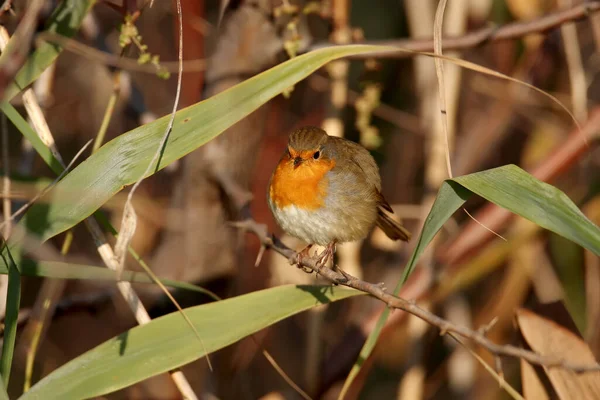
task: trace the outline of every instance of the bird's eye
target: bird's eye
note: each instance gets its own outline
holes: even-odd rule
[[[320,151],[316,151],[313,155],[313,157],[316,161],[317,158],[318,160],[320,156]]]

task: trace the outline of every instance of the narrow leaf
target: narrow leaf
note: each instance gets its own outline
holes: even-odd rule
[[[442,226],[464,203],[473,192],[490,201],[543,227],[573,241],[600,256],[600,228],[590,221],[564,193],[551,185],[541,182],[514,164],[501,167],[446,180],[442,185],[435,202],[425,222],[416,247],[405,269],[402,277],[395,288],[394,294],[398,294],[400,289],[414,269],[421,254]],[[370,356],[389,314],[389,310],[385,309],[362,348],[359,356],[345,382],[339,398],[343,398],[364,362]]]
[[[8,387],[11,369],[17,330],[17,322],[20,303],[21,285],[19,271],[10,251],[4,240],[0,238],[0,252],[1,264],[8,270],[8,283],[4,324],[5,325],[3,339],[2,354],[0,360],[0,373],[5,388]]]
[[[34,223],[30,229],[44,241],[68,229],[88,217],[125,186],[133,183],[140,178],[151,159],[171,116],[167,116],[137,128],[110,141],[66,176],[48,195],[52,200],[50,204],[34,205],[28,213]],[[172,133],[158,167],[151,174],[203,145],[283,91],[307,76],[328,62],[345,56],[382,50],[381,46],[354,45],[322,49],[299,56],[245,81],[204,101],[179,111],[176,115]],[[9,245],[14,246],[20,240],[17,236]]]
[[[41,399],[45,400],[75,398],[91,398],[115,391],[150,377],[176,368],[198,359],[205,354],[196,337],[180,314],[176,312],[153,320],[148,324],[136,327],[100,345],[59,368],[33,386],[21,399]],[[344,299],[361,293],[355,290],[337,287],[287,285],[259,291],[214,303],[188,308],[186,312],[198,331],[202,332],[206,348],[210,352],[216,351],[266,327],[293,315],[321,304]]]
[[[0,400],[9,400],[9,397],[5,385],[4,387],[3,379],[0,379]]]
[[[572,241],[600,256],[600,228],[590,221],[564,193],[555,187],[538,180],[516,165],[507,165],[501,167],[455,178],[454,181],[474,193],[500,206]]]
[[[471,192],[450,181],[446,181],[442,185],[430,212],[424,223],[423,229],[418,239],[417,244],[400,280],[394,289],[394,294],[398,295],[402,286],[406,281],[414,269],[419,258],[427,246],[444,224],[464,203],[468,198]],[[373,330],[369,335],[362,348],[357,359],[345,381],[342,389],[337,399],[343,399],[354,380],[360,371],[364,362],[371,354],[376,344],[382,329],[386,322],[390,312],[389,308],[385,308],[378,320]]]

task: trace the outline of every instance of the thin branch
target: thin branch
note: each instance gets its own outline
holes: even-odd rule
[[[565,23],[578,21],[588,18],[590,14],[600,11],[600,1],[582,3],[566,9],[559,10],[529,21],[510,23],[499,27],[489,26],[462,36],[448,37],[443,37],[444,51],[470,49],[487,43],[520,38],[532,34],[541,34],[556,28]],[[371,45],[382,45],[393,46],[416,51],[432,52],[434,48],[432,39],[415,40],[411,39],[398,40],[366,41],[362,44]],[[382,52],[378,57],[391,58],[402,58],[414,56],[408,53],[388,52]],[[330,42],[324,42],[313,45],[310,50],[331,46]],[[355,59],[375,57],[372,53],[350,57]]]
[[[496,356],[513,357],[525,360],[530,363],[548,368],[562,368],[578,373],[600,371],[600,364],[579,365],[568,363],[557,357],[545,356],[511,345],[499,345],[491,341],[480,331],[476,331],[450,322],[417,306],[414,302],[395,296],[387,292],[381,284],[374,284],[356,278],[343,271],[318,266],[316,260],[309,258],[303,258],[300,267],[306,270],[320,275],[335,284],[352,288],[368,294],[384,302],[388,307],[403,310],[438,328],[441,334],[451,333],[472,341]],[[265,227],[253,220],[247,220],[233,224],[239,228],[252,233],[256,235],[264,246],[296,262],[297,258],[297,253],[285,245],[275,237],[267,233]]]
[[[371,111],[373,115],[393,124],[405,131],[412,134],[418,134],[422,133],[419,129],[419,120],[417,116],[408,112],[398,109],[380,101],[376,108]],[[330,80],[324,76],[317,73],[312,75],[308,78],[310,84],[314,90],[321,92],[330,90]],[[354,107],[361,94],[351,89],[348,89],[347,98],[347,104]]]
[[[128,58],[102,51],[87,45],[79,41],[62,36],[52,32],[42,32],[36,36],[36,42],[38,45],[42,43],[51,43],[59,45],[65,50],[77,55],[98,63],[130,71],[142,72],[152,74],[156,74],[157,70],[156,66],[149,64],[140,64],[137,59]],[[205,59],[183,60],[184,72],[189,73],[200,72],[205,70],[206,64]],[[179,68],[179,61],[161,61],[160,65],[166,72],[178,72]]]
[[[562,36],[569,76],[572,106],[572,109],[579,122],[587,119],[588,106],[587,101],[587,86],[585,72],[582,61],[581,49],[575,24],[571,23],[566,23],[560,27]],[[572,6],[573,0],[558,0],[558,6]]]

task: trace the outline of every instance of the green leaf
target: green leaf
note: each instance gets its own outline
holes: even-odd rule
[[[44,241],[70,228],[90,215],[125,186],[133,183],[140,178],[154,154],[163,135],[169,119],[169,115],[128,132],[109,142],[67,175],[48,195],[51,200],[50,204],[36,204],[27,213],[32,224],[30,229]],[[158,167],[152,170],[151,174],[203,145],[283,91],[307,76],[328,62],[349,55],[379,51],[386,48],[378,46],[350,45],[316,50],[283,63],[209,99],[179,111],[176,116],[172,132]],[[11,242],[11,247],[20,241],[16,236]]]
[[[9,400],[9,397],[6,388],[3,383],[3,379],[0,379],[0,400]]]
[[[394,294],[398,295],[400,289],[414,269],[419,258],[426,247],[444,224],[464,203],[473,193],[570,240],[600,256],[600,228],[590,221],[562,191],[535,178],[514,164],[505,166],[447,180],[442,184],[435,202],[425,222],[416,247],[405,269],[402,277],[394,289]],[[342,399],[373,349],[389,314],[389,310],[385,309],[382,313],[374,329],[370,334],[362,348],[358,358],[346,380],[338,398]]]
[[[95,397],[118,390],[155,375],[187,364],[204,356],[204,351],[197,338],[180,313],[176,312],[153,320],[148,324],[136,327],[100,345],[57,369],[33,386],[21,399],[74,399]],[[362,293],[348,288],[321,286],[299,286],[287,285],[255,292],[222,301],[185,309],[186,314],[201,334],[207,352],[213,352],[288,317],[321,304],[339,300]]]
[[[0,374],[2,377],[4,387],[8,387],[16,338],[21,289],[20,274],[16,264],[9,249],[4,240],[0,238],[0,252],[1,264],[8,270],[8,283],[4,324],[5,325],[3,339],[2,354],[0,360]]]
[[[106,268],[102,267],[68,263],[55,261],[43,261],[23,259],[19,269],[22,276],[55,278],[60,279],[98,280],[111,281],[117,281],[116,272]],[[166,279],[159,279],[165,286],[203,293],[210,297],[215,298],[213,293],[201,287],[189,283]],[[128,271],[123,271],[120,280],[135,283],[143,283],[154,284],[153,280],[144,272]],[[0,274],[8,274],[9,270],[6,265],[0,263]]]
[[[505,166],[455,178],[454,181],[474,193],[500,206],[572,241],[600,256],[600,229],[583,214],[579,209],[564,193],[553,186],[540,181],[515,165]]]
[[[45,43],[41,43],[29,57],[14,79],[14,83],[6,89],[4,100],[9,101],[27,86],[37,79],[44,70],[53,63],[63,48],[55,44]],[[65,0],[58,3],[48,22],[47,31],[68,37],[72,37],[78,30],[86,14],[95,2],[94,0]]]

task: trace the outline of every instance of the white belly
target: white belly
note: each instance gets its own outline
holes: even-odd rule
[[[333,241],[341,243],[358,240],[364,238],[368,233],[371,226],[365,225],[364,221],[360,224],[355,218],[345,215],[335,214],[323,210],[309,211],[290,205],[278,210],[270,204],[273,213],[277,222],[287,233],[304,241],[309,244],[316,244],[324,246]]]

